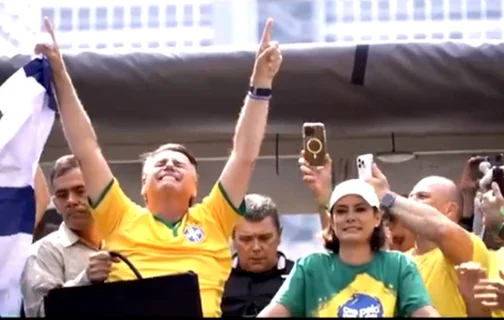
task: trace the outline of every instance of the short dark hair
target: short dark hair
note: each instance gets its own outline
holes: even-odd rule
[[[244,219],[250,222],[260,222],[267,218],[267,217],[271,217],[275,227],[279,234],[280,234],[282,230],[278,211],[276,205],[273,200],[269,197],[264,195],[256,194],[247,194],[244,199],[245,207],[246,214],[244,215]]]
[[[181,144],[172,143],[168,143],[158,147],[156,150],[149,152],[145,153],[140,156],[143,163],[142,172],[142,176],[143,174],[143,168],[148,160],[153,157],[159,153],[166,151],[171,151],[178,152],[186,156],[189,160],[192,165],[197,169],[197,163],[196,159],[191,153],[185,146]]]
[[[79,168],[79,162],[75,156],[71,154],[67,155],[65,155],[61,157],[56,160],[50,173],[50,181],[51,187],[53,184],[53,180],[65,174],[71,170],[77,168]]]
[[[386,241],[386,236],[384,222],[382,218],[378,227],[373,230],[370,241],[370,245],[372,252],[376,252],[381,249],[385,247]],[[323,232],[324,247],[329,250],[333,251],[335,254],[339,254],[340,243],[333,226],[331,222]],[[373,207],[374,214],[378,214],[378,208]],[[331,216],[333,214],[331,211]]]

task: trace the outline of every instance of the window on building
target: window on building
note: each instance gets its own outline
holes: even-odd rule
[[[77,29],[80,30],[89,30],[90,28],[90,9],[88,8],[79,8],[78,11],[78,18]]]
[[[408,19],[408,4],[409,0],[397,0],[396,3],[396,8],[395,19],[398,21],[407,21]]]
[[[104,30],[108,29],[108,9],[105,7],[99,7],[95,9],[95,29],[98,30]]]
[[[85,43],[82,43],[78,45],[78,47],[79,49],[88,50],[91,48],[89,44]]]
[[[176,15],[177,7],[174,5],[167,5],[165,8],[165,26],[169,28],[176,27],[177,25],[177,19]]]
[[[361,21],[363,21],[367,22],[372,21],[373,15],[373,13],[372,2],[368,0],[364,1],[361,1],[360,6],[360,17]]]
[[[381,21],[389,21],[390,19],[390,4],[388,0],[379,0],[378,3],[378,20]]]
[[[354,21],[354,11],[353,2],[351,1],[344,1],[343,6],[343,22],[348,23],[350,23]]]
[[[496,20],[501,19],[502,15],[502,1],[500,0],[480,0],[486,2],[486,13],[487,19],[492,20]]]
[[[336,23],[338,19],[337,18],[337,7],[335,2],[330,0],[326,0],[325,2],[325,6],[326,22],[329,23]]]
[[[41,20],[41,25],[40,30],[45,32],[44,19],[46,16],[53,24],[55,20],[55,12],[54,8],[42,8],[41,11],[41,17],[40,22]]]
[[[184,5],[183,10],[183,25],[187,27],[189,26],[193,26],[194,24],[193,10],[193,6],[191,5]]]
[[[424,0],[414,0],[413,4],[413,8],[414,12],[413,19],[416,21],[422,21],[426,20],[426,1]]]
[[[449,19],[452,20],[462,20],[462,0],[449,0]]]
[[[212,26],[213,24],[213,8],[212,4],[206,4],[199,6],[200,20],[200,26]]]
[[[151,28],[159,28],[160,26],[160,20],[159,11],[159,7],[154,5],[148,7],[148,27]]]
[[[431,16],[432,20],[439,21],[445,20],[444,19],[444,7],[443,0],[432,0],[431,5]]]
[[[71,43],[61,43],[63,44],[59,44],[59,49],[63,51],[65,50],[69,50],[73,48],[71,47],[73,47]]]
[[[147,47],[150,48],[158,48],[160,47],[160,43],[158,41],[154,41],[152,42],[148,42]]]
[[[482,19],[482,1],[480,0],[468,0],[467,3],[467,16],[468,20],[478,20]]]
[[[121,30],[125,28],[125,12],[124,7],[114,7],[113,10],[112,29],[119,29]]]
[[[142,8],[139,6],[133,6],[130,8],[130,12],[131,20],[130,27],[133,29],[138,29],[142,28]]]
[[[202,39],[199,44],[202,47],[212,46],[213,45],[213,41],[210,39]]]
[[[66,32],[71,31],[73,28],[73,13],[72,8],[64,7],[59,9],[59,14],[60,18],[59,23],[58,30]]]

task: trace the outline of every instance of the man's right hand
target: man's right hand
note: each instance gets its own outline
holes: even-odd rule
[[[473,293],[475,285],[482,279],[484,279],[487,277],[486,270],[478,263],[471,261],[460,264],[454,268],[457,273],[459,290],[464,299],[468,300],[472,300],[474,293]]]
[[[313,167],[308,164],[304,157],[304,151],[302,151],[298,162],[302,176],[303,181],[307,184],[314,194],[319,204],[322,205],[327,206],[329,203],[331,192],[332,165],[332,161],[328,153],[326,156],[326,161],[324,167]]]
[[[501,212],[504,207],[504,197],[497,183],[493,182],[491,183],[492,189],[484,194],[481,203],[480,207],[484,215],[484,221],[485,225],[493,231],[499,234],[499,230],[497,230],[504,222],[504,216]]]
[[[92,283],[97,283],[104,282],[108,277],[111,271],[112,263],[120,261],[117,258],[113,257],[106,251],[100,251],[94,253],[90,255],[89,262],[86,272],[88,277]]]

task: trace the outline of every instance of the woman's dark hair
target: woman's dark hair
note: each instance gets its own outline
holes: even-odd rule
[[[380,222],[379,226],[374,229],[371,236],[370,243],[371,249],[373,253],[385,247],[386,242],[386,238],[385,227],[382,219]],[[340,243],[337,237],[334,229],[332,223],[329,223],[327,227],[324,229],[323,234],[324,247],[329,250],[333,251],[335,254],[339,253]],[[378,213],[378,209],[374,207],[373,208],[374,215]],[[331,218],[333,214],[331,210]]]

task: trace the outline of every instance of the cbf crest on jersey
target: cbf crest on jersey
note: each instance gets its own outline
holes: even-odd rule
[[[347,318],[382,318],[384,313],[382,304],[377,298],[364,294],[357,293],[352,296],[352,298],[338,308],[338,317]]]
[[[184,231],[184,235],[189,242],[194,243],[199,243],[203,241],[205,237],[205,235],[203,231],[199,226],[195,225],[191,225],[187,227],[186,227]]]

